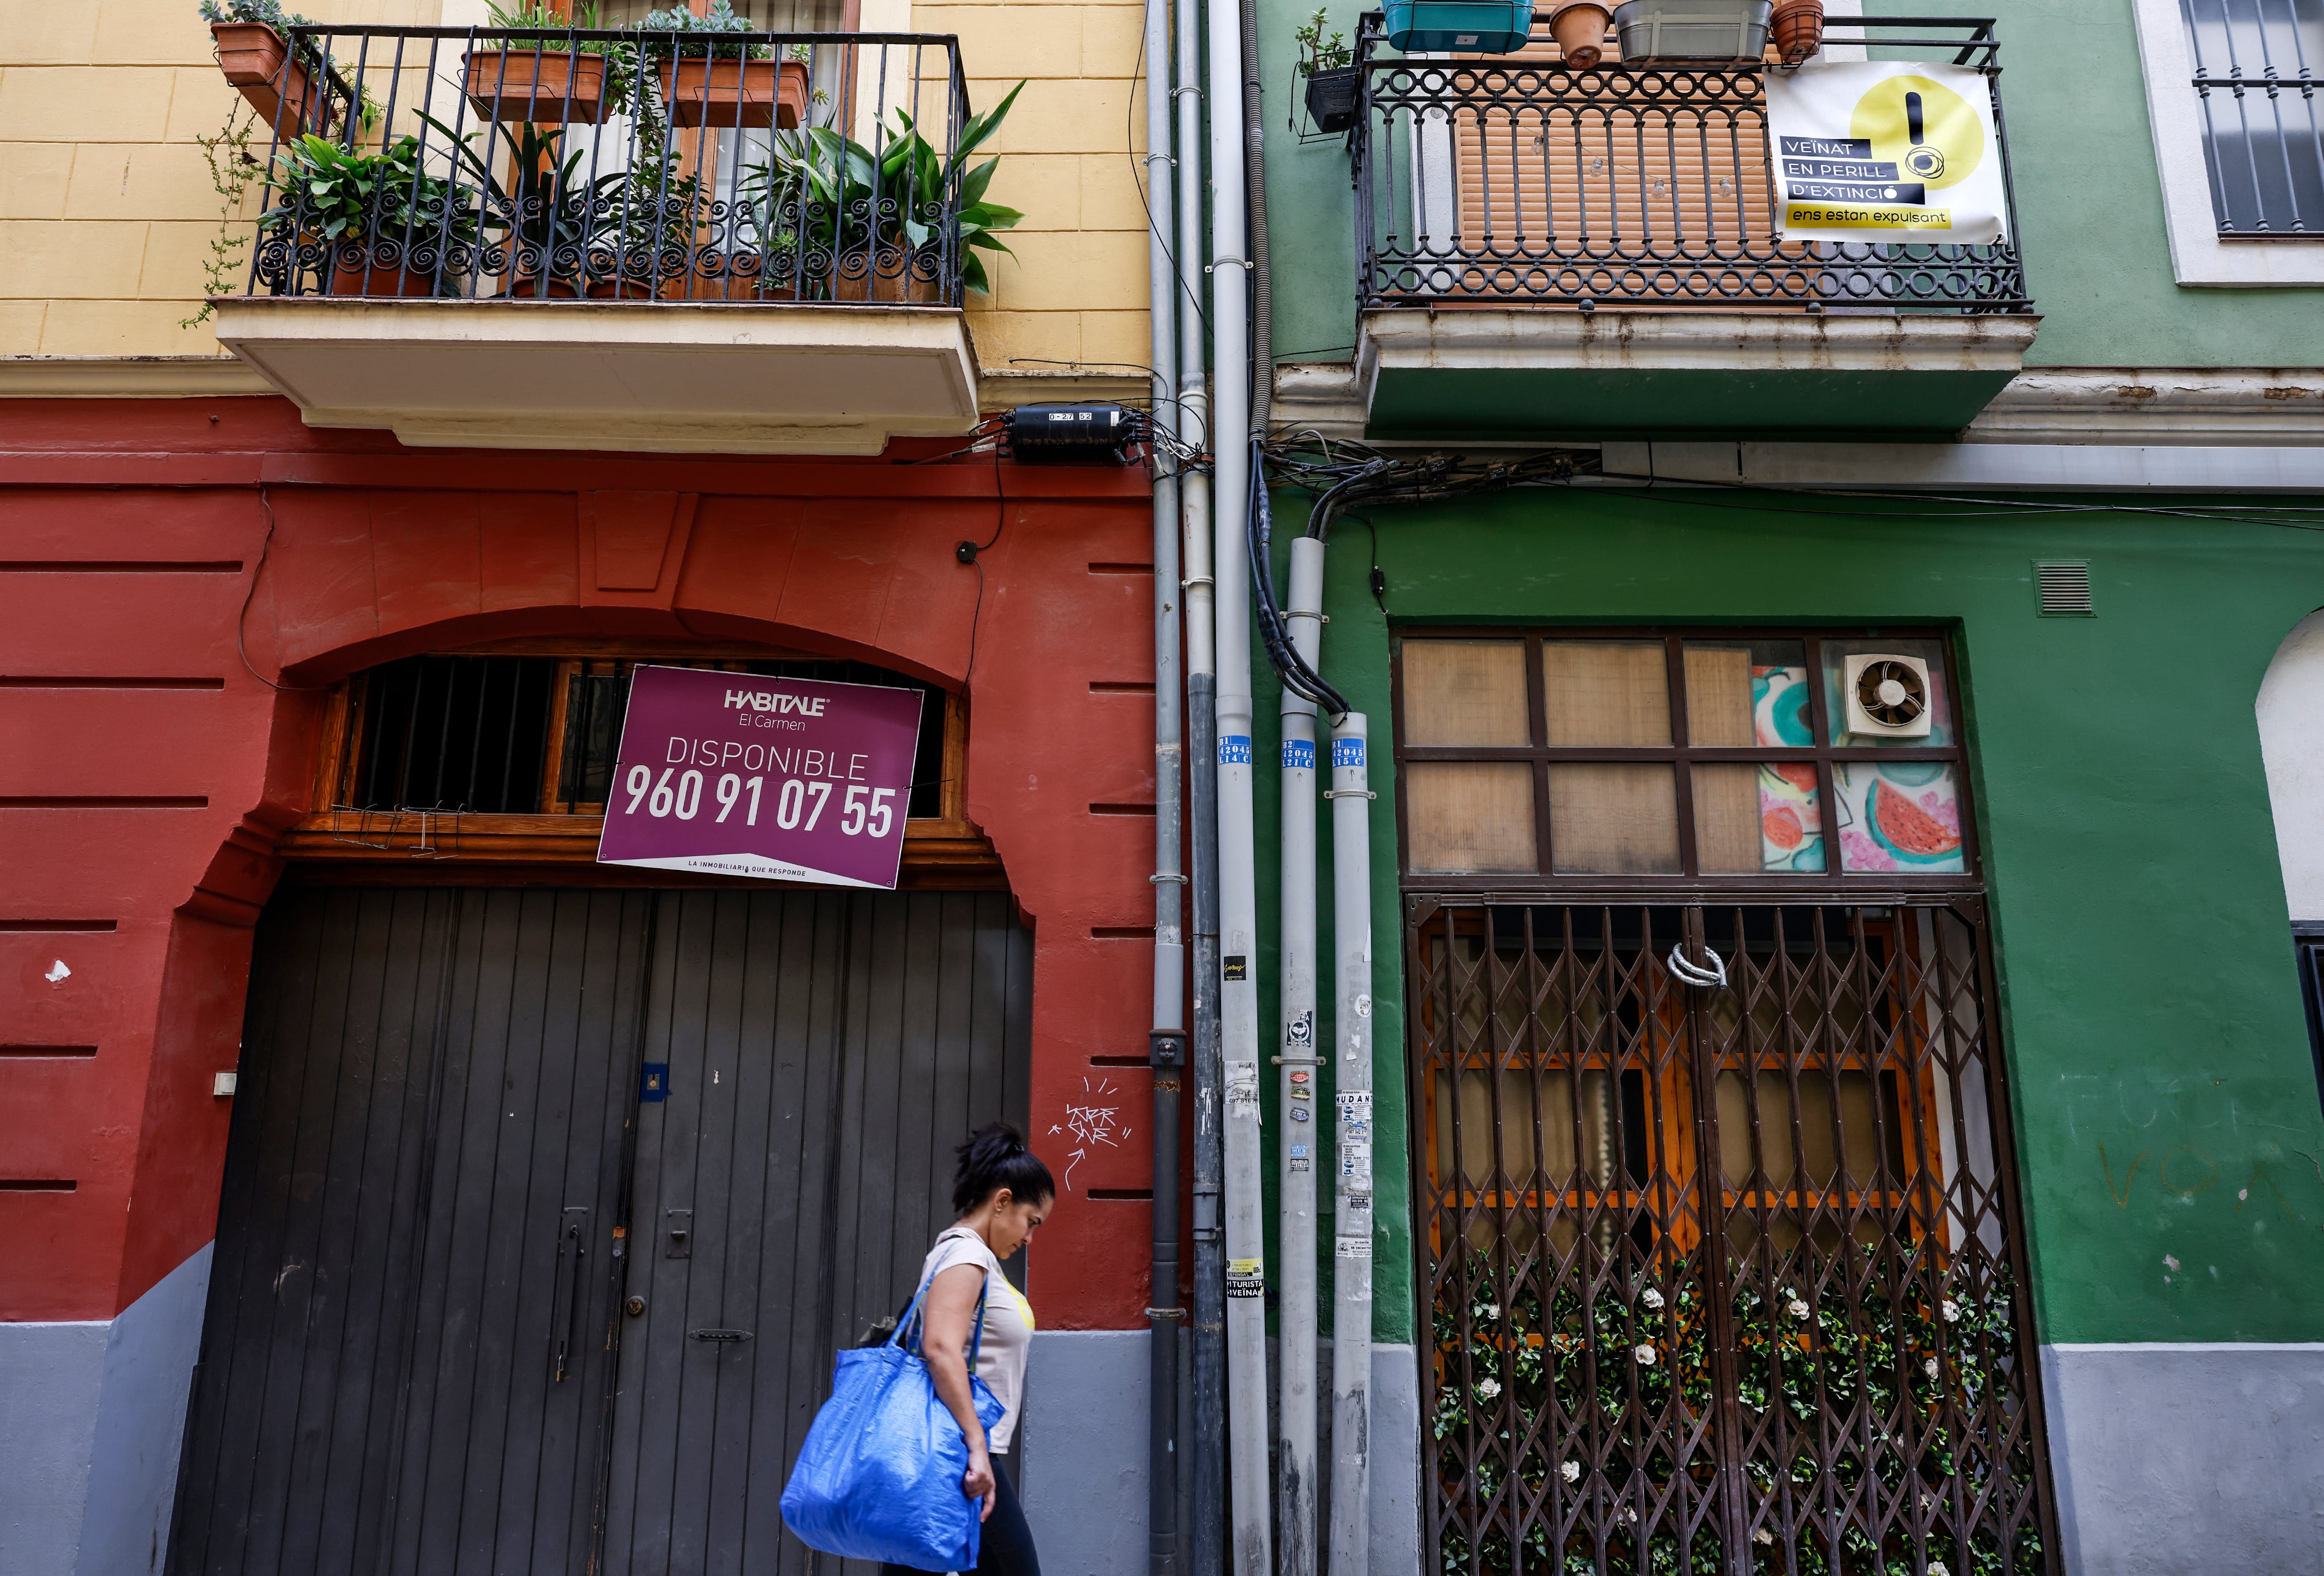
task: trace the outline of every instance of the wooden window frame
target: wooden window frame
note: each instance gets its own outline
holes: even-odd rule
[[[383,865],[451,862],[595,866],[604,808],[581,800],[559,809],[567,698],[572,677],[596,664],[657,661],[736,669],[750,662],[844,660],[828,654],[747,643],[549,637],[447,649],[427,656],[551,658],[560,662],[552,689],[537,814],[499,814],[350,808],[366,675],[359,672],[334,687],[327,701],[312,787],[312,810],[284,834],[278,851],[290,858]],[[905,822],[904,885],[957,885],[973,888],[1001,884],[1000,862],[991,843],[966,816],[964,779],[968,722],[965,698],[945,690],[940,815]]]
[[[1854,903],[1873,902],[1882,893],[1979,892],[1984,885],[1967,742],[1967,706],[1950,631],[1941,628],[1655,625],[1620,626],[1428,626],[1396,630],[1391,656],[1391,700],[1400,881],[1406,892],[1486,896],[1526,893],[1620,895],[1633,901],[1679,901],[1690,897],[1727,897],[1793,902],[1818,897]],[[1683,652],[1686,641],[1802,642],[1809,677],[1811,718],[1815,740],[1831,739],[1822,644],[1885,640],[1924,641],[1937,646],[1956,742],[1944,746],[1692,746],[1689,742]],[[1680,874],[1559,874],[1554,870],[1548,768],[1563,762],[1667,762],[1674,770]],[[1814,762],[1828,866],[1823,872],[1701,874],[1692,780],[1696,764],[1791,761]],[[1437,762],[1520,761],[1532,767],[1536,869],[1529,872],[1412,871],[1406,766]],[[1838,840],[1835,764],[1930,761],[1953,765],[1964,871],[1942,874],[1846,871]],[[1661,641],[1665,650],[1672,744],[1657,746],[1554,746],[1537,742],[1548,736],[1541,645],[1556,641]],[[1522,641],[1524,646],[1528,724],[1533,742],[1523,746],[1412,746],[1405,742],[1405,642],[1429,640]]]

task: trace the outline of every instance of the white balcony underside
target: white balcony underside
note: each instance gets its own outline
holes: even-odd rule
[[[876,455],[892,437],[961,435],[978,421],[978,367],[964,314],[950,308],[837,305],[234,298],[216,301],[218,339],[298,405],[309,426],[391,429],[408,446],[755,454]]]

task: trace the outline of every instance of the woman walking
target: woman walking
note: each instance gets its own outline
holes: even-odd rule
[[[953,1200],[957,1221],[938,1236],[922,1268],[921,1350],[937,1394],[958,1422],[968,1446],[968,1466],[960,1490],[982,1501],[978,1576],[1038,1576],[1038,1560],[1007,1463],[1021,1410],[1024,1378],[1035,1323],[1032,1308],[1003,1274],[1001,1263],[1027,1243],[1053,1204],[1056,1189],[1049,1172],[1014,1127],[996,1121],[959,1147]],[[1003,1405],[1003,1414],[987,1439],[973,1404],[968,1363],[973,1348],[976,1374]],[[973,1327],[982,1300],[981,1341]],[[886,1571],[908,1576],[907,1568],[890,1564]]]

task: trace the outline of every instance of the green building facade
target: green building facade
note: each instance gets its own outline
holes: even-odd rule
[[[1425,502],[1352,505],[1331,523],[1321,670],[1370,721],[1378,1131],[1375,1339],[1411,1368],[1413,1393],[1379,1403],[1372,1448],[1382,1496],[1404,1493],[1423,1570],[2324,1571],[2324,1111],[2303,985],[2310,782],[2310,615],[2324,604],[2324,239],[2227,242],[2171,206],[2206,150],[2184,145],[2186,19],[2127,5],[2016,7],[1996,26],[2031,330],[1997,395],[1950,431],[1908,431],[1879,413],[1944,381],[1909,357],[1852,386],[1698,339],[1683,377],[1575,352],[1572,297],[1363,302],[1351,157],[1389,140],[1379,115],[1346,137],[1304,135],[1295,0],[1261,0],[1277,444],[1312,458],[1562,456],[1572,474]],[[1846,1011],[1753,926],[1786,904],[1772,886],[1705,877],[1714,776],[1696,775],[1692,869],[1616,836],[1612,869],[1572,871],[1531,843],[1532,871],[1416,852],[1414,817],[1491,816],[1480,786],[1426,806],[1403,802],[1419,739],[1466,724],[1412,712],[1415,643],[1624,645],[1676,635],[1672,682],[1703,651],[1804,636],[1841,650],[1932,649],[1960,756],[1954,785],[1959,880],[1915,888],[1909,812],[1895,882],[1857,867],[1841,762],[1820,784],[1823,860],[1786,910],[1794,933],[1849,910],[1869,974]],[[1911,903],[1976,917],[1984,961],[1975,1045],[2006,1098],[1989,1167],[1934,1134],[1977,1103],[1953,1008],[1915,999],[1903,916]],[[1536,968],[1523,1009],[1428,1007],[1462,945]],[[1262,935],[1276,935],[1276,693],[1262,664],[1255,733]],[[1560,677],[1532,672],[1533,729],[1550,840],[1583,769],[1555,752]],[[1629,972],[1630,1023],[1608,993],[1592,1021],[1607,1049],[1542,1048],[1586,1018],[1557,961]],[[1535,1134],[1456,1163],[1452,1108],[1495,1090],[1534,1105],[1495,1124]],[[1705,1066],[1721,992],[1800,1043]],[[2025,1276],[1966,1313],[1997,1328],[1969,1341],[1950,1292],[1976,1240]],[[1821,1220],[1805,1151],[1737,1137],[1747,1104],[1756,1125],[1832,1120]],[[1883,1115],[1871,1170],[1911,1185],[1847,1184],[1849,1098]],[[1314,498],[1283,468],[1273,498],[1277,583]],[[1656,334],[1696,307],[1597,305],[1595,330]],[[1483,1057],[1468,1096],[1429,1048],[1449,1033]],[[1741,974],[1801,985],[1794,1008],[1740,1002]],[[1759,1218],[1712,1272],[1720,1203]],[[1724,934],[1735,982],[1693,986]],[[1836,668],[1815,744],[1843,731]],[[1445,914],[1499,908],[1471,944]],[[1577,1146],[1552,1156],[1544,1091]],[[1327,836],[1318,957],[1332,958]],[[1443,1267],[1472,1250],[1491,1274],[1469,1283]],[[1853,1063],[1827,1049],[1853,1035],[1875,1048]],[[1480,1284],[1531,1302],[1468,1305]],[[1763,687],[1793,658],[1751,658]],[[1657,1350],[1615,1374],[1610,1351]],[[1595,1076],[1610,1118],[1583,1113]],[[1575,922],[1595,941],[1540,939]],[[1705,1144],[1692,1173],[1665,1157]]]

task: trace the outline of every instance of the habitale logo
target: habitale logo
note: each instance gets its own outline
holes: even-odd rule
[[[746,690],[728,690],[724,705],[730,709],[747,709],[778,714],[820,717],[825,714],[829,697],[809,696],[788,693]]]

